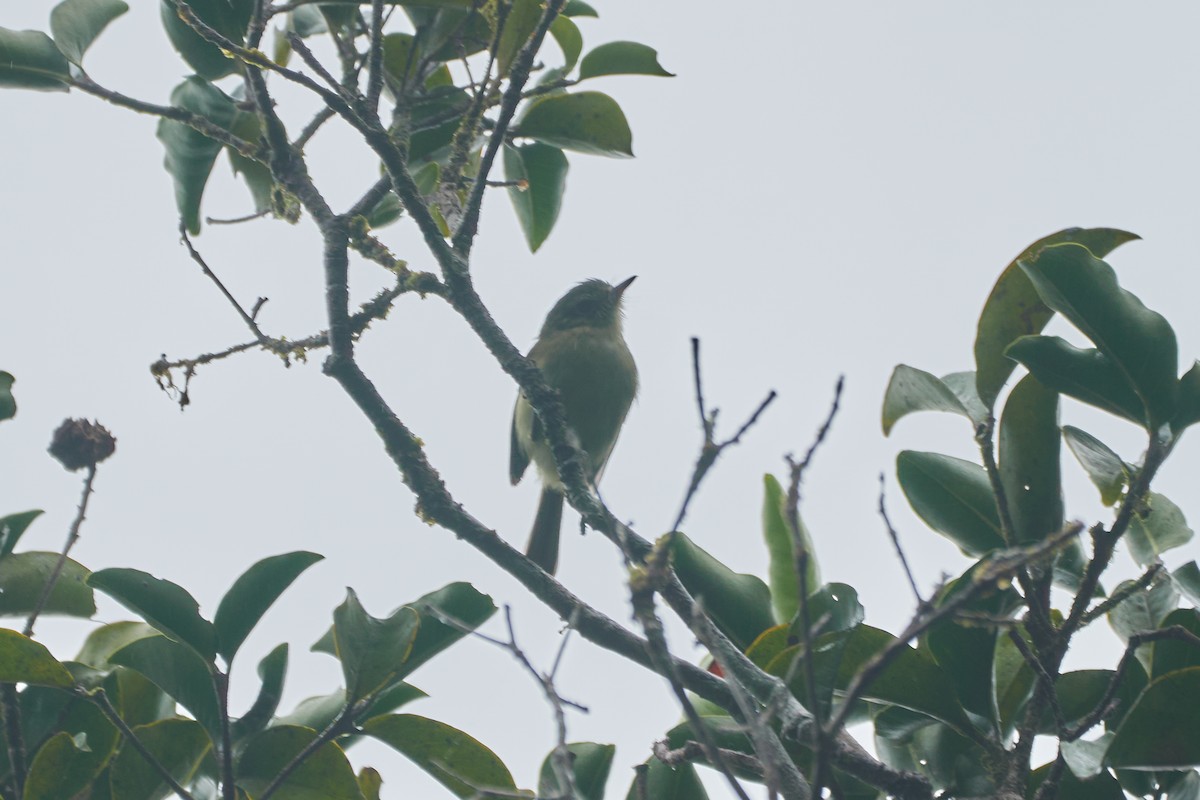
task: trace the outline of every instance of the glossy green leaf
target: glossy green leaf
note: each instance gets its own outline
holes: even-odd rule
[[[233,723],[232,732],[235,740],[239,740],[263,730],[272,719],[278,708],[282,695],[288,663],[289,646],[286,642],[278,645],[259,662],[257,673],[261,682],[258,694],[254,702],[244,715]]]
[[[309,6],[300,6],[291,11],[288,16],[289,29],[303,38],[307,38],[311,36],[329,32],[329,26],[319,7]]]
[[[1177,434],[1196,422],[1200,420],[1200,361],[1194,361],[1192,365],[1180,378],[1179,385],[1178,407],[1175,418],[1171,420],[1172,429]]]
[[[1019,337],[1040,333],[1054,314],[1041,300],[1033,284],[1018,263],[1036,254],[1044,247],[1065,242],[1079,242],[1101,259],[1123,243],[1141,238],[1134,234],[1114,229],[1098,228],[1094,229],[1070,228],[1050,235],[1033,243],[1007,266],[997,281],[981,313],[974,347],[978,393],[983,403],[990,409],[1016,365],[1004,354],[1009,345]]]
[[[1091,669],[1067,672],[1060,675],[1055,682],[1055,690],[1063,716],[1068,725],[1076,725],[1095,710],[1107,691],[1115,674],[1113,670]],[[1120,723],[1148,682],[1147,674],[1138,662],[1132,662],[1127,670],[1112,701],[1113,707],[1103,716],[1103,721],[1110,730]],[[1056,721],[1048,707],[1044,711],[1039,727],[1039,734],[1052,735],[1057,734]]]
[[[857,591],[850,585],[835,582],[823,586],[811,593],[807,599],[807,610],[810,623],[813,627],[810,633],[814,637],[829,633],[849,630],[862,622],[865,617],[865,610],[859,600]],[[790,627],[790,635],[798,638],[803,636],[800,617],[799,613]]]
[[[1072,426],[1063,426],[1062,430],[1063,436],[1069,448],[1100,492],[1102,504],[1112,506],[1119,500],[1130,476],[1127,466],[1122,459],[1105,444],[1086,432]]]
[[[501,75],[507,75],[519,53],[534,32],[543,13],[541,0],[513,0],[504,24],[496,54],[497,69]]]
[[[402,607],[385,619],[371,617],[360,604],[353,590],[348,590],[346,600],[334,612],[334,637],[337,655],[341,663],[349,699],[356,701],[387,687],[399,676],[401,669],[411,650],[420,622],[419,614],[410,607]]]
[[[890,766],[926,776],[935,790],[953,797],[992,798],[997,794],[984,765],[988,757],[980,746],[957,733],[952,728],[936,722],[915,727],[907,738],[891,739],[877,736],[875,742],[879,754]]]
[[[324,729],[341,713],[346,703],[344,690],[339,689],[327,695],[310,697],[300,702],[292,712],[273,721],[272,725],[291,725],[311,728],[319,731]],[[410,702],[428,696],[425,692],[411,684],[400,682],[377,695],[367,707],[355,719],[362,720],[392,712]]]
[[[1081,586],[1087,562],[1081,536],[1075,537],[1065,544],[1053,561],[1052,575],[1054,585],[1063,588],[1072,593],[1077,591]],[[1102,585],[1098,582],[1092,596],[1102,597],[1106,594]]]
[[[238,69],[238,62],[223,53],[219,47],[205,40],[180,17],[174,0],[161,0],[160,9],[162,22],[171,44],[201,79],[214,80],[233,73]],[[243,44],[245,31],[253,5],[253,0],[189,0],[188,5],[199,19],[222,35],[239,45]]]
[[[563,14],[555,18],[550,27],[549,32],[558,44],[564,55],[564,69],[569,72],[577,62],[583,47],[583,40],[581,32],[577,26],[567,15]]]
[[[902,364],[894,369],[885,392],[882,417],[883,433],[888,436],[897,421],[908,414],[920,411],[942,411],[958,414],[970,420],[972,416],[957,395],[940,379],[928,372]]]
[[[0,683],[20,683],[63,688],[72,686],[74,681],[71,675],[64,666],[53,657],[45,646],[15,631],[0,628]]]
[[[659,64],[656,50],[643,44],[626,41],[617,41],[600,45],[589,52],[580,63],[579,76],[580,80],[607,75],[643,75],[671,77],[675,75],[667,71]]]
[[[520,122],[515,135],[530,138],[555,147],[596,155],[615,157],[632,157],[632,135],[623,111],[614,99],[603,93],[591,91],[568,94],[554,94],[541,97],[531,102]]]
[[[1151,564],[1163,553],[1187,543],[1192,539],[1193,533],[1179,507],[1166,497],[1155,492],[1149,492],[1132,517],[1124,539],[1134,560],[1144,566]]]
[[[164,119],[159,121],[156,135],[165,148],[164,166],[174,181],[176,206],[189,232],[196,235],[200,229],[200,207],[203,194],[221,145],[180,122]],[[176,87],[171,96],[171,104],[207,118],[218,126],[227,129],[232,125],[236,111],[233,100],[218,88],[202,79],[192,76]]]
[[[392,97],[405,96],[410,89],[420,88],[416,80],[416,71],[421,61],[419,50],[414,46],[415,38],[409,33],[396,32],[387,34],[383,40],[383,54],[382,61],[385,83]]]
[[[226,148],[231,167],[235,175],[240,175],[250,191],[256,212],[263,212],[272,208],[272,195],[274,187],[274,181],[269,167],[244,155],[232,148]],[[261,123],[256,113],[238,109],[235,113],[229,129],[233,134],[248,142],[256,142],[260,139]]]
[[[39,509],[8,515],[0,519],[0,560],[10,555],[21,537],[34,519],[41,515],[43,511]],[[0,392],[0,405],[3,401],[2,392]]]
[[[928,654],[905,645],[882,673],[868,685],[863,695],[865,699],[897,705],[941,720],[957,730],[968,730],[972,725],[954,693],[949,676]],[[828,634],[819,638],[813,645],[819,662],[829,650],[825,645],[836,640],[840,642],[835,683],[835,689],[844,689],[866,662],[896,639],[890,633],[862,623],[847,633]],[[781,652],[766,669],[773,674],[785,674],[795,655],[794,648]]]
[[[1125,796],[1117,779],[1109,772],[1103,771],[1091,778],[1083,780],[1076,777],[1068,768],[1062,772],[1055,800],[1124,800]],[[1035,797],[1040,786],[1045,780],[1051,768],[1051,763],[1038,768],[1030,774],[1027,797]]]
[[[129,725],[134,726],[147,724],[176,715],[176,701],[164,692],[154,683],[137,671],[118,666],[110,668],[109,677],[105,679],[104,687],[122,717]]]
[[[112,597],[166,635],[190,647],[207,662],[211,663],[215,657],[216,635],[212,623],[200,616],[198,603],[184,588],[164,579],[160,579],[138,570],[123,568],[111,568],[92,573],[88,579],[88,584]]]
[[[1200,569],[1194,559],[1171,572],[1171,578],[1176,587],[1193,606],[1200,608]]]
[[[776,622],[788,622],[794,617],[799,607],[800,588],[796,567],[796,543],[787,516],[787,494],[779,482],[772,474],[765,474],[762,516],[763,535],[769,556],[768,574],[771,602]],[[801,516],[797,513],[798,535],[802,544],[809,554],[806,566],[805,580],[811,594],[821,585],[821,577],[812,538]]]
[[[193,720],[175,718],[163,720],[136,728],[134,732],[150,753],[177,781],[187,784],[196,774],[204,760],[210,756],[212,745],[205,731]],[[135,747],[122,747],[110,770],[110,781],[113,800],[156,800],[170,794],[169,788],[156,768],[141,755]]]
[[[128,11],[130,7],[122,0],[64,0],[52,10],[50,18],[51,33],[55,43],[70,62],[81,66],[83,55],[108,24]]]
[[[1141,402],[1114,362],[1097,349],[1078,349],[1060,337],[1042,336],[1032,336],[1019,338],[1006,351],[1008,355],[1023,365],[1047,387],[1139,424],[1144,424],[1145,412]]]
[[[99,669],[108,668],[111,655],[136,640],[159,635],[158,631],[145,623],[130,621],[122,621],[102,626],[92,631],[87,637],[75,660]]]
[[[69,63],[48,35],[40,31],[31,30],[17,31],[0,27],[0,88],[18,88],[48,91],[68,91],[66,80],[70,77]]]
[[[965,554],[977,557],[1004,546],[995,500],[985,470],[977,464],[941,454],[902,450],[897,457],[897,479],[914,512],[934,530],[953,541]]]
[[[0,422],[14,417],[17,410],[17,406],[12,393],[12,387],[15,382],[15,377],[10,373],[0,370]],[[0,519],[0,525],[4,523],[4,519]]]
[[[261,559],[241,575],[221,600],[213,621],[217,640],[217,652],[230,662],[250,632],[278,598],[306,569],[325,557],[303,550]]]
[[[220,739],[221,723],[219,702],[208,667],[191,649],[164,636],[159,635],[136,640],[110,656],[109,661],[135,670],[151,681],[186,708],[193,716],[213,737],[215,741]]]
[[[745,649],[765,630],[773,625],[770,591],[760,579],[752,575],[735,573],[681,533],[675,533],[672,543],[672,559],[676,574],[690,593],[703,601],[705,610],[716,626],[740,648]]]
[[[1092,341],[1117,369],[1145,407],[1147,415],[1145,421],[1152,430],[1172,419],[1176,412],[1178,389],[1178,355],[1175,334],[1165,317],[1145,307],[1136,296],[1121,288],[1111,267],[1077,243],[1048,246],[1035,256],[1020,263],[1045,305],[1063,315]]]
[[[709,797],[693,764],[685,763],[672,767],[665,764],[656,758],[651,758],[644,766],[644,775],[639,773],[634,779],[624,800],[642,800],[647,797],[656,800],[709,800]]]
[[[578,800],[603,800],[605,788],[616,750],[615,745],[583,742],[566,744]],[[560,797],[565,795],[568,787],[562,786],[555,771],[553,760],[556,754],[552,751],[543,761],[539,772],[538,797]]]
[[[1008,634],[1001,634],[995,637],[995,647],[992,662],[992,690],[995,706],[994,718],[1003,741],[1012,735],[1032,694],[1036,679],[1032,669]],[[1031,644],[1027,631],[1019,630],[1026,644]]]
[[[1118,729],[1107,751],[1105,760],[1108,766],[1132,769],[1178,769],[1200,765],[1200,715],[1195,713],[1195,699],[1200,696],[1200,666],[1169,673],[1152,681],[1143,692]]]
[[[420,623],[416,638],[405,662],[399,666],[396,677],[404,678],[430,659],[464,637],[494,614],[497,609],[490,597],[464,582],[455,582],[428,594],[407,605],[420,613]],[[311,649],[336,655],[332,628]],[[444,617],[453,620],[456,624],[444,622]]]
[[[106,763],[92,755],[90,743],[77,740],[68,733],[60,732],[55,734],[39,748],[30,765],[23,796],[24,800],[57,800],[73,797],[91,785]]]
[[[522,185],[508,186],[508,193],[531,252],[536,252],[549,235],[559,215],[569,165],[566,157],[559,148],[535,142],[517,147],[505,147],[503,152],[506,182],[522,182]]]
[[[36,608],[61,554],[48,552],[23,552],[0,559],[0,615],[26,615]],[[77,562],[68,558],[43,607],[43,613],[89,618],[97,611],[92,590],[85,582],[90,572]]]
[[[1060,466],[1061,436],[1058,423],[1059,407],[1057,393],[1047,389],[1033,375],[1027,375],[1014,388],[1005,403],[999,433],[999,472],[1008,503],[1016,544],[1039,542],[1063,528],[1064,512]]]
[[[273,796],[279,800],[363,800],[355,774],[342,749],[336,743],[326,743],[318,748],[291,773]],[[239,756],[236,768],[236,782],[253,797],[258,796],[295,757],[317,737],[316,732],[306,728],[290,726],[270,727],[248,741]]]
[[[595,18],[599,16],[595,8],[583,0],[567,0],[562,12],[563,15],[571,17],[591,17]]]
[[[940,380],[959,400],[966,410],[971,421],[977,426],[985,422],[990,415],[990,411],[980,398],[976,384],[976,376],[974,371],[960,371],[943,375]]]
[[[1200,647],[1191,642],[1169,639],[1165,639],[1154,643],[1152,660],[1151,677],[1157,678],[1171,672],[1200,666]],[[1200,637],[1200,613],[1195,609],[1181,608],[1173,611],[1165,617],[1161,624],[1162,628],[1178,626]]]
[[[457,797],[464,798],[474,797],[481,787],[501,791],[515,791],[515,784],[508,770],[500,759],[488,748],[467,734],[441,722],[423,717],[409,714],[390,714],[369,719],[362,727],[363,733],[385,743],[402,754],[437,780]]]
[[[1171,580],[1160,576],[1147,588],[1136,591],[1129,595],[1106,614],[1109,624],[1122,640],[1127,642],[1133,634],[1156,630],[1164,618],[1178,606],[1179,594]],[[1142,645],[1135,654],[1149,673],[1151,667],[1150,658],[1153,645]],[[1122,594],[1132,582],[1124,581],[1113,590],[1114,594]]]

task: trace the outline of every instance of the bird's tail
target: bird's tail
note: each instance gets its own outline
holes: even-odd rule
[[[560,533],[564,498],[562,493],[544,486],[526,550],[527,556],[551,575],[555,573],[558,557]]]

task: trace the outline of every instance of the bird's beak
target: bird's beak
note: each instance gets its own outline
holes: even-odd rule
[[[629,278],[617,285],[613,287],[612,292],[614,298],[619,301],[628,287],[633,283],[637,276],[636,275]]]

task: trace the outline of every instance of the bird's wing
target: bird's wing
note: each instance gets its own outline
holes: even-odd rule
[[[521,445],[517,430],[516,419],[518,408],[523,399],[519,396],[514,410],[510,436],[510,481],[514,486],[520,481],[530,462],[530,458]]]

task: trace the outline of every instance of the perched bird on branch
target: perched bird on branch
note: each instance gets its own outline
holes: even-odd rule
[[[622,299],[634,276],[614,286],[600,280],[589,280],[574,286],[553,306],[528,357],[538,365],[548,384],[559,392],[568,425],[577,438],[577,445],[586,453],[585,468],[593,484],[598,482],[638,389],[637,367],[622,335]],[[556,571],[563,504],[563,486],[541,422],[522,392],[517,399],[511,428],[510,479],[514,485],[519,482],[531,460],[536,464],[543,486],[539,504],[527,547],[527,555],[551,575]]]

